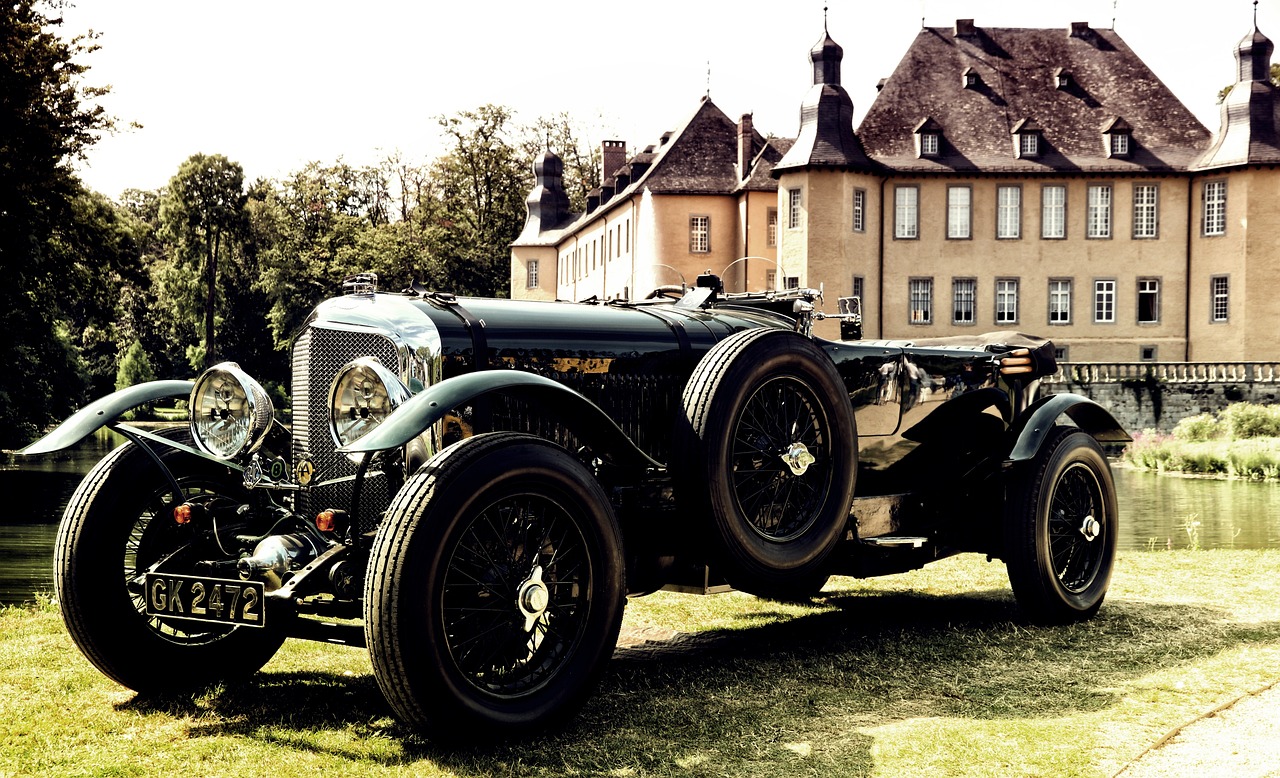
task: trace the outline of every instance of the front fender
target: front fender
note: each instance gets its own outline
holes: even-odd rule
[[[536,402],[538,408],[552,416],[599,452],[621,464],[642,467],[658,467],[663,466],[642,451],[600,407],[578,393],[548,378],[516,370],[490,370],[471,373],[448,379],[425,389],[398,408],[380,425],[353,443],[338,449],[341,453],[367,453],[401,447],[420,435],[454,408],[465,406],[486,395],[506,395]]]
[[[175,380],[164,380],[135,385],[100,398],[76,412],[56,428],[19,452],[24,455],[43,454],[67,448],[77,443],[115,420],[126,411],[149,402],[172,397],[189,397],[194,385],[193,381]]]
[[[1013,426],[1016,441],[1008,458],[1010,462],[1028,461],[1034,458],[1060,416],[1066,414],[1079,428],[1088,433],[1101,443],[1127,443],[1133,439],[1106,409],[1089,398],[1069,393],[1062,393],[1042,398],[1029,407]]]

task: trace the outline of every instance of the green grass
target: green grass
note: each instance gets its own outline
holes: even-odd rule
[[[1183,440],[1174,437],[1145,433],[1137,435],[1121,456],[1121,461],[1137,468],[1159,472],[1175,472],[1254,480],[1280,480],[1280,438],[1262,437],[1239,439]]]
[[[770,776],[1111,775],[1170,729],[1227,700],[1280,678],[1280,551],[1133,553],[1120,558],[1110,595],[1097,619],[1059,628],[1030,627],[1019,619],[1000,565],[965,555],[913,573],[868,581],[838,578],[813,605],[778,604],[738,594],[702,597],[661,593],[629,602],[624,634],[682,638],[618,652],[598,693],[568,729],[525,741],[462,749],[431,743],[397,725],[380,697],[363,650],[291,641],[265,669],[248,681],[185,695],[140,697],[100,676],[71,644],[52,605],[0,610],[0,775],[443,775]]]

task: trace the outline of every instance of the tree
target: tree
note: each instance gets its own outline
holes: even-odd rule
[[[570,202],[570,212],[580,213],[585,211],[587,193],[601,185],[601,152],[599,143],[594,144],[585,139],[586,133],[568,114],[562,113],[549,117],[542,117],[525,129],[521,146],[528,167],[547,149],[554,151],[561,159],[564,165],[563,183]]]
[[[0,446],[20,445],[82,400],[84,386],[74,336],[64,318],[71,301],[62,284],[74,267],[75,253],[59,250],[57,242],[73,218],[74,203],[82,188],[71,167],[113,122],[95,102],[108,90],[83,85],[82,78],[89,68],[76,60],[97,48],[90,36],[79,36],[66,41],[58,35],[63,20],[46,14],[39,0],[11,0],[0,7],[0,332],[0,365]]]
[[[194,288],[202,297],[201,313],[203,336],[198,349],[191,349],[193,366],[199,361],[206,368],[216,362],[218,353],[215,330],[220,276],[219,265],[236,252],[245,226],[245,201],[243,168],[222,155],[207,155],[198,153],[187,159],[170,182],[160,204],[159,216],[162,238],[169,244],[171,264],[163,276],[166,285],[180,300],[176,309],[183,313]]]
[[[485,105],[474,111],[464,111],[453,117],[440,117],[438,121],[450,146],[448,153],[437,160],[430,171],[435,191],[423,214],[429,226],[427,242],[433,260],[423,281],[432,286],[464,294],[492,296],[506,295],[509,287],[509,245],[518,235],[525,219],[524,200],[533,183],[532,172],[522,154],[508,138],[512,112],[503,106]]]

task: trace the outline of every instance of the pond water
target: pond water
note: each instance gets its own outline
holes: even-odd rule
[[[1280,483],[1257,483],[1162,476],[1113,467],[1121,513],[1119,545],[1124,552],[1192,548],[1209,549],[1241,549],[1280,548]],[[18,456],[16,465],[0,468],[0,494],[5,494],[8,511],[0,520],[0,604],[31,601],[37,592],[52,592],[52,560],[57,524],[68,499],[85,473],[103,456],[123,440],[119,436],[104,430],[74,449],[51,457],[27,459]]]

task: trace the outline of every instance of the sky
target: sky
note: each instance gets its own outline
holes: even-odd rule
[[[416,0],[346,0],[76,0],[64,13],[63,36],[95,30],[101,49],[80,59],[90,67],[83,83],[112,88],[101,103],[123,128],[95,144],[77,170],[89,187],[114,198],[127,188],[160,189],[192,153],[222,154],[243,166],[248,180],[283,177],[312,161],[371,165],[393,153],[424,165],[443,150],[435,119],[490,103],[513,108],[520,123],[567,111],[593,145],[604,139],[624,140],[630,152],[650,144],[688,119],[705,93],[731,118],[750,112],[761,133],[792,137],[798,129],[800,104],[813,78],[807,51],[821,38],[825,4],[829,34],[845,49],[841,80],[855,103],[855,127],[874,99],[876,81],[890,75],[922,26],[951,27],[957,18],[973,18],[977,26],[1066,28],[1077,21],[1115,30],[1208,129],[1218,129],[1217,91],[1235,80],[1233,49],[1253,25],[1253,0],[1028,0],[773,0],[650,0],[627,4],[582,0]],[[1280,42],[1280,0],[1261,0],[1257,6],[1258,29]]]

